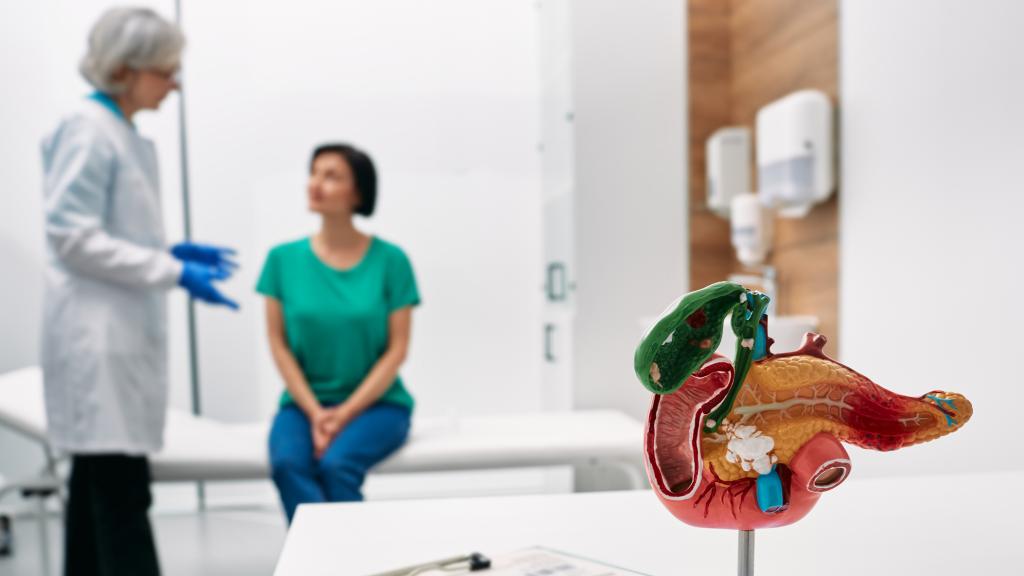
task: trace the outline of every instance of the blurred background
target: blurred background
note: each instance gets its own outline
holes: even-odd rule
[[[1008,394],[1024,382],[1012,361],[1020,345],[1016,304],[1022,272],[1024,190],[1016,178],[1024,158],[1023,4],[1010,0],[394,0],[205,2],[162,0],[142,3],[179,20],[187,39],[181,93],[170,96],[159,113],[139,115],[138,129],[158,143],[168,239],[184,237],[183,180],[188,179],[193,237],[238,248],[242,269],[225,287],[243,306],[238,315],[200,306],[195,330],[202,414],[235,423],[270,419],[282,386],[268,351],[256,278],[269,247],[314,232],[318,220],[306,211],[305,182],[310,151],[321,141],[351,141],[374,156],[381,178],[379,206],[363,228],[404,246],[414,264],[424,301],[415,316],[411,355],[402,372],[423,417],[614,407],[642,420],[650,398],[633,376],[632,352],[646,324],[682,293],[731,277],[772,294],[779,330],[813,328],[830,337],[826,352],[893,391],[914,396],[938,388],[965,393],[975,405],[975,418],[954,440],[915,447],[894,456],[851,448],[857,477],[1020,469],[1024,464],[1011,436],[1018,409]],[[111,2],[95,0],[4,1],[0,6],[0,127],[0,266],[0,373],[38,363],[44,255],[39,142],[63,113],[91,91],[76,72],[89,26]],[[737,257],[747,239],[727,194],[765,191],[773,173],[767,152],[804,133],[768,137],[766,106],[807,90],[827,98],[823,123],[806,129],[822,142],[816,157],[831,175],[788,215],[761,210],[752,221],[761,243]],[[573,478],[559,470],[448,473],[369,479],[370,498],[571,491]],[[185,296],[171,294],[171,397],[173,406],[188,410],[193,403]],[[208,485],[208,506],[277,506],[270,483]],[[36,448],[0,429],[0,474],[13,476],[42,464]],[[156,486],[156,512],[188,512],[197,506],[193,486]],[[739,184],[723,184],[720,174],[748,173]],[[739,148],[729,148],[729,134],[740,134]],[[803,177],[788,163],[792,181]]]

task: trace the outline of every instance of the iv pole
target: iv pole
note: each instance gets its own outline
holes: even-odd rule
[[[186,113],[184,88],[179,84],[178,90],[181,180],[183,211],[183,220],[184,238],[186,242],[192,241],[190,201],[190,191],[187,132],[185,119]],[[187,318],[190,372],[192,414],[197,415],[201,413],[196,323],[194,299],[188,297],[187,306]],[[196,483],[199,509],[204,511],[206,502],[205,495],[205,484],[201,481]],[[175,23],[182,28],[182,19],[181,0],[175,0]]]

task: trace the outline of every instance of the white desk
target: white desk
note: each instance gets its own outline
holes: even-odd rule
[[[559,549],[656,576],[686,575],[715,576],[736,573],[737,534],[729,531],[695,529],[676,521],[649,491],[312,505],[300,506],[277,567],[276,576],[363,575],[477,550],[491,556],[537,544]],[[1024,574],[1024,504],[1019,491],[1024,487],[1024,471],[983,475],[850,480],[835,491],[824,495],[810,515],[795,526],[756,532],[756,566],[758,574],[861,576],[865,574],[934,575]]]

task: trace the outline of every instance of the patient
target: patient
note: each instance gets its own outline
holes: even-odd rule
[[[307,190],[309,209],[321,216],[321,228],[315,235],[274,247],[268,255],[256,289],[266,297],[267,332],[273,357],[286,386],[270,433],[269,446],[272,474],[290,524],[298,504],[362,500],[361,486],[368,470],[399,448],[408,436],[413,400],[398,373],[409,346],[412,309],[420,300],[411,264],[400,247],[356,229],[352,216],[373,214],[377,189],[376,170],[369,156],[351,145],[330,144],[317,147],[313,153]]]

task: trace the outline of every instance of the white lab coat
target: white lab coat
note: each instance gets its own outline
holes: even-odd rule
[[[129,123],[96,101],[87,100],[43,141],[45,229],[48,251],[45,286],[42,356],[49,437],[57,450],[74,453],[101,453],[146,454],[161,449],[167,402],[166,290],[176,285],[182,266],[165,249],[157,160],[152,142],[139,135]]]

